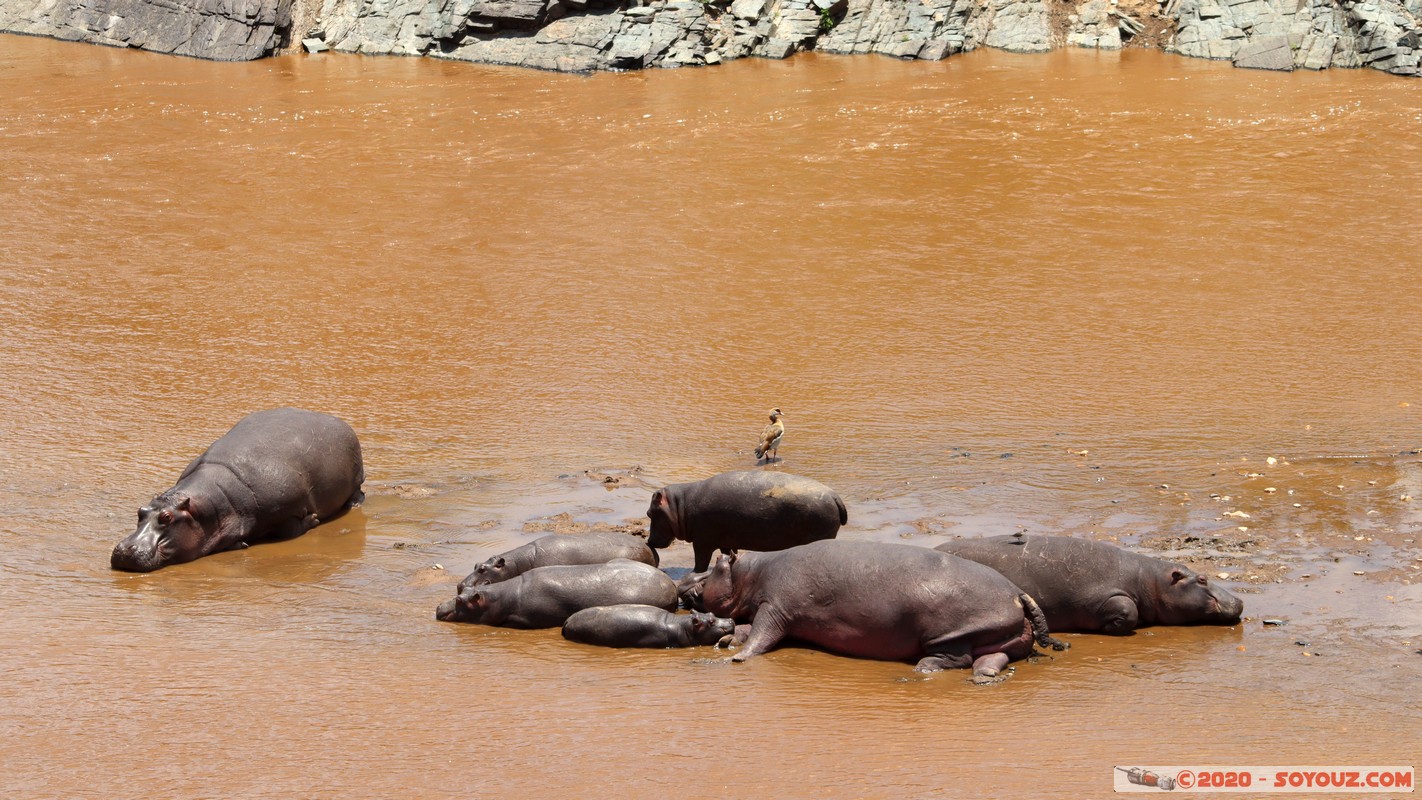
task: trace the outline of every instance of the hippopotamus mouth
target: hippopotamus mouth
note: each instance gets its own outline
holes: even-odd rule
[[[1214,617],[1223,621],[1230,623],[1238,622],[1242,614],[1243,608],[1243,602],[1235,598],[1231,598],[1232,602],[1228,602],[1232,609],[1226,609],[1225,604],[1219,597],[1212,597],[1212,609],[1214,613]]]

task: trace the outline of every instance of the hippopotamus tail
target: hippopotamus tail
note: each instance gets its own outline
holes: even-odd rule
[[[1017,596],[1022,603],[1025,615],[1032,629],[1034,639],[1038,645],[1060,651],[1068,649],[1070,644],[1051,636],[1049,632],[1045,616],[1038,604],[1031,596],[1024,592]]]

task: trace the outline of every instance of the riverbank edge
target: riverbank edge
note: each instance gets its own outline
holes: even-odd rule
[[[0,3],[0,31],[145,50],[222,61],[243,61],[296,51],[418,56],[567,72],[706,66],[746,57],[782,58],[807,50],[840,54],[877,54],[912,60],[938,60],[983,46],[1021,53],[1041,53],[1064,47],[1113,50],[1141,46],[1184,56],[1229,61],[1236,67],[1285,71],[1368,67],[1403,76],[1422,76],[1422,0],[825,0],[631,0],[642,5],[581,0],[197,0],[189,6],[155,0],[5,0]]]

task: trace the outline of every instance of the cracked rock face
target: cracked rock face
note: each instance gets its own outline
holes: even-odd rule
[[[251,60],[272,54],[285,44],[291,25],[291,0],[3,0],[0,4],[0,30],[46,36],[73,41],[140,48],[156,52],[226,61]]]

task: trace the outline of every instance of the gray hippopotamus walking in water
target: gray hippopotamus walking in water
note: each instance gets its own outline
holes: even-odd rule
[[[505,581],[538,567],[605,563],[614,559],[622,558],[655,566],[657,561],[656,553],[640,538],[622,533],[593,533],[589,534],[551,534],[488,559],[479,565],[459,583],[460,588],[483,585]]]
[[[785,473],[762,471],[732,471],[696,482],[668,485],[653,494],[648,512],[651,530],[646,543],[656,549],[668,547],[676,538],[693,543],[696,573],[707,570],[715,551],[729,552],[733,550],[773,551],[835,537],[840,527],[847,522],[847,509],[837,493],[815,480]]]
[[[569,617],[562,628],[562,635],[571,641],[609,647],[679,648],[717,644],[723,637],[734,633],[735,622],[706,613],[677,614],[650,605],[616,605],[583,609]]]
[[[519,628],[544,628],[561,626],[573,613],[590,607],[625,604],[644,604],[671,611],[677,607],[676,584],[664,573],[650,565],[618,558],[605,564],[538,567],[507,581],[479,586],[460,586],[455,597],[441,604],[436,611],[437,620]]]
[[[1007,535],[954,541],[939,546],[935,549],[989,566],[1005,576],[1039,602],[1053,631],[1098,632],[1123,635],[1148,625],[1237,624],[1244,608],[1242,600],[1182,565],[1130,552],[1106,543],[1063,536]]]
[[[359,441],[348,423],[328,414],[289,408],[250,413],[186,467],[175,485],[138,510],[138,529],[115,545],[110,560],[113,569],[144,572],[261,541],[295,537],[362,501],[363,465]]]
[[[800,639],[839,654],[883,660],[917,661],[916,670],[927,673],[947,668],[972,668],[974,682],[991,682],[1010,661],[1028,657],[1034,643],[1064,650],[1067,645],[1052,638],[1034,600],[998,573],[979,564],[920,547],[892,543],[821,541],[776,552],[722,556],[703,583],[703,600],[708,612],[751,624],[735,636],[745,642],[732,661],[742,661],[773,648],[786,638]]]

